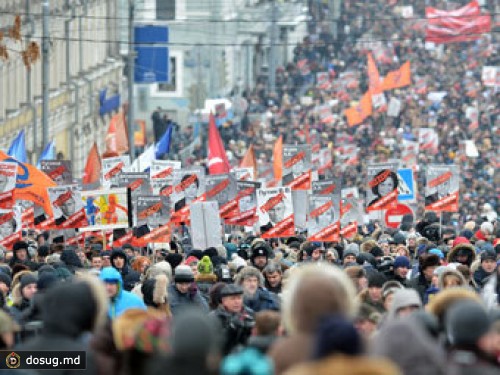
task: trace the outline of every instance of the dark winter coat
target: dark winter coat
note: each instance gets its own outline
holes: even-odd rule
[[[178,314],[185,308],[191,306],[195,306],[207,312],[210,310],[207,303],[199,291],[195,289],[185,294],[179,292],[175,285],[176,284],[171,284],[168,289],[169,303],[171,312],[174,317]]]
[[[280,307],[277,296],[274,294],[263,288],[259,287],[252,299],[245,297],[244,300],[244,304],[250,309],[256,313],[265,310],[272,310],[279,311]]]

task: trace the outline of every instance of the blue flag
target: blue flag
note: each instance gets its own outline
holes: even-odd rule
[[[42,167],[41,166],[41,161],[44,160],[51,160],[55,159],[55,146],[53,141],[50,141],[46,146],[42,152],[38,160],[37,167],[38,168]]]
[[[23,163],[27,163],[27,158],[25,140],[25,134],[24,130],[21,130],[18,135],[13,141],[8,151],[8,155],[14,158],[18,161]]]
[[[164,134],[156,145],[155,156],[156,159],[161,159],[161,158],[164,154],[168,154],[170,151],[172,132],[173,126],[171,125]]]

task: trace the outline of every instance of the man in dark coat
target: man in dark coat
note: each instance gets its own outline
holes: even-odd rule
[[[140,274],[132,269],[128,263],[128,259],[126,253],[121,249],[114,249],[111,254],[110,260],[112,265],[115,269],[119,271],[122,277],[123,281],[124,290],[131,291],[136,284],[140,281]]]

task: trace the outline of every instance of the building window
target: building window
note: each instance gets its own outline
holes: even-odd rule
[[[176,12],[176,0],[156,0],[156,16],[157,20],[175,20]]]
[[[183,86],[183,58],[182,51],[169,51],[169,83],[159,83],[151,85],[151,89],[150,94],[157,97],[178,97],[182,96]]]

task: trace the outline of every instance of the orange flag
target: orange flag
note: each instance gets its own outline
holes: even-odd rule
[[[370,91],[367,91],[363,96],[358,104],[358,105],[349,108],[344,111],[344,115],[346,116],[349,126],[354,126],[360,124],[368,117],[372,114],[372,100]]]
[[[252,143],[248,149],[245,154],[240,163],[240,167],[249,167],[253,168],[254,172],[254,176],[257,176],[257,167],[254,149]]]
[[[410,61],[405,62],[399,69],[389,72],[385,78],[382,85],[382,89],[385,91],[390,90],[407,86],[411,84],[411,70]]]
[[[84,175],[82,180],[82,184],[86,185],[95,183],[99,182],[100,177],[102,168],[101,161],[98,151],[97,145],[94,141],[94,143],[88,154],[87,160],[84,171]]]
[[[128,135],[125,118],[123,112],[119,112],[121,113],[116,114],[111,118],[107,134],[105,139],[106,147],[105,154],[110,155],[121,155],[125,153],[129,150]]]
[[[283,139],[281,134],[275,143],[273,151],[273,165],[274,177],[275,181],[280,181],[282,178],[282,161],[283,143]]]
[[[56,186],[56,183],[44,173],[32,165],[30,164],[20,162],[1,151],[0,152],[0,161],[11,162],[17,163],[18,166],[16,186],[14,192],[14,198],[17,200],[26,200],[31,201],[42,207],[49,216],[52,216],[52,210],[50,201],[47,190],[48,187]]]
[[[377,94],[381,92],[382,92],[382,90],[379,72],[373,57],[372,53],[370,52],[367,57],[367,68],[369,83],[369,89],[372,94]]]

